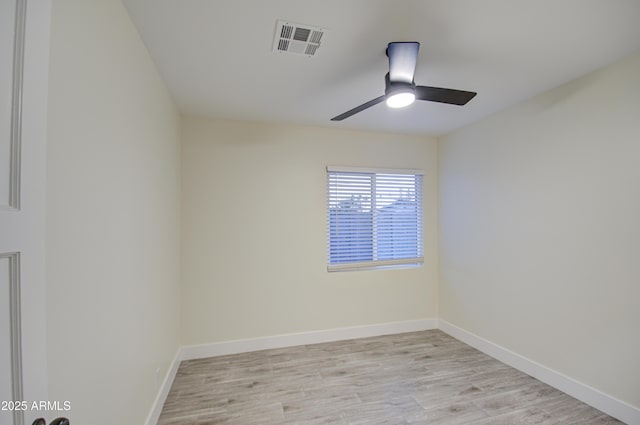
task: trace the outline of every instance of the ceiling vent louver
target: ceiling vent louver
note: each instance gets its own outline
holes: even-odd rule
[[[320,47],[322,38],[325,31],[324,29],[307,25],[293,23],[286,21],[278,20],[276,30],[273,46],[273,51],[279,53],[292,53],[304,55],[311,57],[315,55],[317,51]]]

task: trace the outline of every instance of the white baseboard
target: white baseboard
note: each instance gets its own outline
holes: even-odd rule
[[[177,351],[175,356],[168,369],[164,379],[159,389],[158,394],[155,399],[150,412],[147,417],[144,425],[156,425],[159,419],[161,412],[174,380],[181,361],[181,347]]]
[[[315,331],[246,339],[228,341],[197,345],[183,346],[181,352],[181,360],[187,360],[262,350],[328,342],[351,339],[417,331],[435,329],[438,325],[438,319],[422,319],[417,320],[397,322]]]
[[[440,330],[488,355],[537,379],[568,394],[573,397],[610,415],[630,425],[640,425],[640,409],[606,394],[598,390],[509,350],[450,323],[440,318],[438,326]]]

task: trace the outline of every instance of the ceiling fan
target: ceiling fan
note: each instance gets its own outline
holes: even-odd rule
[[[423,86],[415,86],[414,77],[420,43],[416,42],[390,42],[386,51],[389,61],[389,71],[385,77],[385,94],[332,118],[331,121],[340,121],[386,100],[388,107],[399,108],[410,105],[415,99],[457,105],[465,105],[478,93],[453,89]]]

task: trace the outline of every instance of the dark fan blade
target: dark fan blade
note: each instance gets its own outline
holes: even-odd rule
[[[393,42],[388,44],[387,53],[389,60],[389,78],[391,83],[401,82],[410,84],[413,83],[419,48],[419,42]]]
[[[365,103],[350,110],[331,119],[331,121],[340,121],[373,106],[385,100],[385,95],[379,97]]]
[[[470,101],[478,93],[472,92],[452,89],[422,86],[416,86],[416,99],[437,102],[458,105],[464,105]]]

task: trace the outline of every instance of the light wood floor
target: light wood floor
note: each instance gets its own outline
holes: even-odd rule
[[[439,331],[434,330],[224,356],[182,362],[159,421],[159,425],[279,424],[479,424],[612,424],[620,422],[533,378],[493,359]]]

